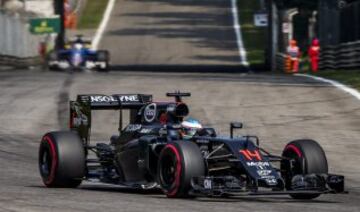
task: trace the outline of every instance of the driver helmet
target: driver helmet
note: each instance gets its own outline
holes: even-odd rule
[[[183,132],[182,134],[183,138],[188,139],[193,137],[199,129],[202,129],[202,127],[201,123],[197,120],[192,118],[187,118],[189,119],[184,120],[181,124]]]
[[[81,43],[75,43],[74,46],[75,49],[80,50],[84,47],[83,46]]]

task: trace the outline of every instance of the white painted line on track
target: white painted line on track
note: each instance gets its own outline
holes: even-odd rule
[[[311,78],[315,80],[323,82],[328,83],[341,90],[353,96],[359,100],[360,100],[360,92],[355,89],[349,87],[343,84],[333,80],[327,79],[320,77],[304,74],[295,74],[295,76],[299,76]]]
[[[101,39],[104,33],[110,18],[112,10],[113,10],[116,0],[109,0],[101,22],[99,27],[98,28],[96,33],[92,42],[92,48],[95,50],[97,50]]]
[[[247,53],[245,48],[244,45],[241,32],[241,27],[239,21],[239,15],[237,7],[237,0],[231,0],[232,8],[233,19],[233,23],[234,29],[236,34],[237,42],[241,64],[245,66],[249,66],[249,64],[247,60]]]

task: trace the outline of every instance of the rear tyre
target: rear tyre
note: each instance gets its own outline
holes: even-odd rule
[[[173,198],[188,197],[191,186],[191,181],[193,177],[199,177],[205,175],[205,167],[204,160],[202,156],[198,146],[194,143],[187,141],[177,141],[168,144],[164,147],[160,154],[158,165],[158,180],[161,187],[165,194],[169,197]]]
[[[68,187],[72,188],[76,187],[80,185],[85,174],[85,152],[82,141],[76,133],[72,132],[51,132],[46,134],[42,139],[40,144],[39,155],[39,166],[40,174],[44,183],[48,187]]]
[[[291,182],[292,178],[296,175],[319,174],[328,174],[328,165],[325,153],[321,146],[317,142],[313,140],[296,140],[287,144],[283,152],[282,156],[287,158],[294,159],[295,163],[291,165],[288,160],[282,160],[281,165],[282,175],[285,181],[286,187],[287,189],[291,189]],[[290,196],[295,199],[312,199],[321,195],[319,194],[291,194]]]
[[[98,51],[97,54],[97,61],[102,62],[103,62],[105,63],[105,67],[101,67],[101,66],[98,67],[98,71],[100,71],[104,72],[109,71],[109,62],[110,58],[109,53],[108,51],[101,50],[103,51]]]

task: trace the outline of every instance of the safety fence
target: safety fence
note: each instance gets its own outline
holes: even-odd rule
[[[319,68],[322,70],[327,69],[355,69],[360,67],[360,41],[355,41],[357,42],[351,42],[345,43],[335,46],[330,46],[322,47],[320,54]]]
[[[32,35],[29,31],[28,18],[31,18],[24,15],[9,14],[4,11],[0,11],[0,64],[8,64],[20,65],[23,63],[20,61],[27,63],[33,59],[36,59],[38,55],[38,50],[39,44],[43,38],[39,36]]]

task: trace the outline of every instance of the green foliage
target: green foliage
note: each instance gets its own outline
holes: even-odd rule
[[[250,65],[260,65],[264,64],[265,57],[266,37],[266,27],[256,27],[254,24],[254,13],[260,9],[259,1],[255,0],[242,0],[238,2],[238,7],[241,27],[245,48],[247,52],[248,62],[249,60]]]
[[[335,80],[347,85],[348,85],[356,89],[360,90],[360,70],[328,70],[324,71],[320,71],[316,74],[313,75]]]
[[[104,11],[105,11],[108,1],[106,0],[86,0],[86,5],[82,13],[78,24],[78,28],[81,29],[92,29],[97,28],[102,19]]]

